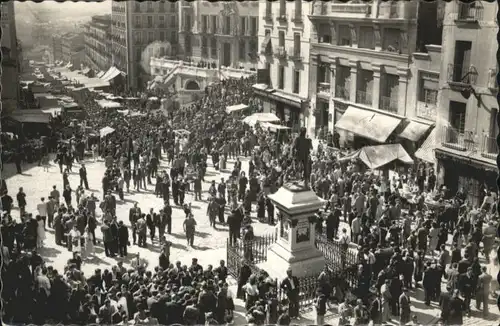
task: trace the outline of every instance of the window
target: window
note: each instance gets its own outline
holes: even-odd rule
[[[149,28],[153,27],[153,17],[151,16],[147,16],[147,24]]]
[[[374,31],[373,27],[363,26],[359,28],[359,33],[358,48],[375,49],[374,36]]]
[[[230,35],[231,33],[231,17],[229,16],[225,16],[224,19],[224,34],[226,35]]]
[[[300,56],[301,50],[301,40],[300,33],[294,33],[294,43],[293,54],[296,55]]]
[[[201,26],[203,34],[204,33],[206,33],[208,28],[208,16],[206,15],[202,15],[202,26]]]
[[[141,12],[141,8],[140,3],[137,3],[136,1],[135,8],[135,12]]]
[[[255,40],[251,40],[250,42],[249,40],[249,52],[253,54],[257,53],[257,42]]]
[[[455,53],[453,69],[453,77],[452,81],[459,82],[469,82],[470,74],[468,75],[470,69],[471,61],[471,56],[472,42],[468,41],[455,41]]]
[[[178,34],[177,31],[171,31],[171,38],[170,36],[171,42],[172,44],[176,44],[178,41],[178,36],[177,38]]]
[[[266,29],[265,32],[265,36],[269,36],[271,34],[271,30],[270,29]]]
[[[163,12],[164,10],[165,12],[165,4],[162,0],[159,4],[159,11]]]
[[[201,50],[202,56],[208,56],[208,39],[206,37],[202,37],[202,46]]]
[[[285,32],[283,31],[279,31],[279,46],[281,47],[285,46]]]
[[[159,33],[159,37],[160,41],[165,41],[165,35],[164,31],[160,31]]]
[[[298,70],[294,70],[294,78],[293,93],[298,94],[300,90],[300,71]]]
[[[330,83],[330,72],[329,65],[324,63],[322,63],[318,65],[317,70],[317,82],[318,84],[323,83]]]
[[[135,27],[138,28],[140,27],[141,23],[141,17],[139,16],[135,16]]]
[[[438,86],[438,82],[439,76],[431,76],[425,73],[420,73],[418,101],[425,103],[429,105],[437,105]]]
[[[142,53],[141,47],[136,47],[135,51],[136,53],[136,60],[139,61],[141,59]]]
[[[240,35],[246,35],[247,31],[246,25],[247,23],[247,17],[240,17]]]
[[[278,89],[279,89],[283,90],[284,88],[285,69],[283,65],[279,65],[278,68]]]
[[[331,29],[329,24],[319,24],[318,29],[318,42],[321,43],[331,43]]]
[[[134,32],[134,42],[140,44],[141,42],[141,33],[139,32]]]
[[[286,0],[280,0],[279,3],[279,14],[280,18],[281,16],[285,16],[286,14]]]
[[[191,15],[185,15],[185,22],[184,26],[185,30],[190,30],[192,25],[191,20]]]
[[[210,44],[211,50],[211,57],[213,58],[217,58],[217,42],[215,37],[214,36],[211,40],[211,46]]]
[[[152,31],[148,33],[148,42],[150,43],[154,41],[154,31],[153,33]]]
[[[171,18],[171,28],[177,28],[177,20],[175,15],[172,15]]]
[[[465,133],[466,110],[466,103],[451,101],[450,100],[449,115],[450,113],[449,119],[451,127],[457,131],[457,132],[462,134]]]
[[[240,40],[239,43],[239,58],[241,61],[245,61],[246,59],[246,41],[244,40]]]
[[[218,26],[217,21],[217,16],[213,15],[212,17],[211,15],[211,31],[212,33],[216,33],[217,31],[217,24]]]
[[[148,12],[152,12],[153,10],[153,3],[150,1],[148,1],[147,4],[147,8]]]
[[[383,32],[383,43],[382,45],[384,50],[391,52],[399,52],[401,48],[400,40],[401,38],[401,34],[399,29],[391,28],[385,28]]]
[[[175,12],[176,10],[176,3],[172,3],[174,2],[170,3],[170,10],[171,12]]]
[[[258,28],[257,23],[257,17],[250,17],[250,36],[257,36],[257,32]]]
[[[189,34],[187,35],[185,35],[185,50],[187,55],[191,55],[192,53],[192,49],[191,38]]]
[[[351,46],[352,44],[352,39],[350,27],[346,25],[340,25],[338,31],[338,45],[343,46]]]

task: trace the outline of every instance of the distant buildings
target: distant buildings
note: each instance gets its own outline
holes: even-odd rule
[[[67,63],[71,63],[76,69],[80,69],[81,65],[84,61],[84,51],[85,47],[84,44],[84,32],[76,34],[70,33],[65,34],[61,36],[61,42],[62,58],[63,62]]]
[[[54,61],[61,61],[63,60],[62,51],[62,40],[61,35],[56,35],[52,37],[51,47],[52,49],[53,57]]]
[[[236,1],[223,2],[195,1],[179,1],[179,43],[180,47],[179,52],[183,59],[191,59],[195,61],[215,62],[219,66],[248,69],[257,67],[258,57],[259,1],[240,2]]]
[[[111,67],[112,63],[111,42],[112,44],[111,33],[111,15],[92,16],[91,21],[84,26],[85,32],[84,36],[85,50],[85,64],[97,72],[102,71],[106,71]]]
[[[2,2],[0,5],[2,37],[1,36],[2,66],[2,72],[1,76],[2,90],[2,95],[1,99],[2,105],[2,115],[4,115],[12,112],[18,108],[20,96],[19,77],[21,65],[20,62],[20,51],[17,40],[15,19],[14,2],[10,1],[11,2]]]
[[[111,30],[112,44],[111,48],[112,62],[120,71],[126,73],[128,87],[133,89],[144,88],[150,77],[150,68],[149,64],[151,56],[175,56],[177,52],[178,36],[178,2],[158,1],[133,2],[129,1],[118,2],[112,1],[112,21]]]

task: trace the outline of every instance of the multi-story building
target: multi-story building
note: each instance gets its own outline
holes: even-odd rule
[[[19,82],[20,66],[21,66],[18,55],[18,44],[17,39],[15,19],[14,2],[2,2],[0,5],[2,34],[1,40],[2,58],[2,72],[1,76],[2,88],[1,98],[2,106],[2,115],[8,114],[16,110],[19,104],[20,94]]]
[[[92,16],[91,21],[84,26],[85,32],[85,62],[87,66],[98,72],[101,71],[106,71],[112,66],[111,45],[111,15],[102,15],[100,16]]]
[[[370,3],[359,1],[341,2],[315,2],[309,17],[312,23],[311,50],[311,76],[310,85],[312,114],[311,119],[316,121],[310,126],[314,129],[332,132],[334,128],[339,135],[341,144],[351,147],[359,148],[364,145],[383,144],[408,124],[404,117],[416,117],[414,100],[410,95],[414,86],[411,82],[412,53],[426,51],[424,44],[440,44],[441,31],[438,20],[438,3],[428,4],[419,1],[401,2],[388,2],[374,1]],[[411,119],[410,124],[425,124],[414,128],[421,130],[421,137],[431,127],[428,122]]]
[[[258,57],[259,1],[210,2],[206,1],[180,1],[179,6],[179,39],[180,51],[183,59],[201,60],[225,67],[251,69],[257,67]]]
[[[311,122],[309,118],[309,79],[310,59],[309,54],[310,48],[311,23],[307,16],[311,11],[312,3],[299,0],[291,1],[280,0],[275,2],[263,1],[259,2],[259,51],[261,66],[265,69],[260,69],[258,74],[259,84],[254,86],[255,93],[262,101],[265,112],[273,112],[290,127],[296,128],[308,126]]]
[[[443,34],[442,59],[439,82],[439,94],[437,102],[437,128],[435,153],[437,162],[438,183],[446,185],[452,195],[458,190],[463,190],[469,202],[475,205],[480,205],[487,190],[496,189],[497,168],[496,159],[498,152],[496,140],[499,130],[497,120],[498,111],[496,75],[498,71],[498,65],[496,57],[497,45],[494,41],[498,32],[496,17],[499,5],[495,2],[478,1],[468,4],[453,1],[446,3],[443,26]]]
[[[69,33],[62,35],[61,40],[62,56],[62,60],[66,63],[72,63],[75,68],[80,69],[80,62],[73,62],[75,57],[79,58],[76,54],[84,50],[85,46],[84,45],[84,33],[72,34],[74,33]]]
[[[129,88],[135,89],[145,87],[150,75],[150,69],[149,64],[151,56],[175,56],[177,51],[178,31],[178,2],[154,1],[137,2],[129,1],[118,2],[112,1],[112,24],[111,28],[112,42],[112,63],[121,71],[127,74],[127,83]]]
[[[61,61],[63,60],[62,53],[62,40],[61,35],[56,35],[52,37],[52,52],[54,61]]]

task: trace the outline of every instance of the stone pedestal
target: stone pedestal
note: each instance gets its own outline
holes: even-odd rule
[[[267,261],[258,266],[268,272],[272,278],[283,279],[286,275],[286,271],[291,267],[293,275],[299,277],[307,275],[314,275],[320,273],[323,269],[325,265],[325,260],[323,254],[315,246],[315,225],[311,223],[311,219],[318,210],[324,206],[324,200],[320,198],[311,190],[305,189],[301,184],[287,184],[279,189],[275,194],[269,195],[269,197],[277,209],[279,215],[278,232],[278,238],[277,242],[270,246],[267,253]]]

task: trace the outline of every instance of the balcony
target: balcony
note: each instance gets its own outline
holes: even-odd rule
[[[300,48],[296,49],[298,48],[291,47],[289,50],[289,59],[296,62],[300,62],[304,59],[303,58],[301,55],[301,53]]]
[[[345,84],[344,86],[338,85],[335,89],[335,97],[338,98],[345,100],[350,100],[350,89]]]
[[[281,60],[285,60],[287,56],[286,50],[285,50],[284,46],[278,46],[277,50],[275,54],[275,57]]]
[[[465,66],[458,64],[448,64],[448,85],[452,86],[465,88],[471,85],[475,85],[476,83],[478,73],[474,66]]]
[[[393,113],[398,113],[398,99],[384,96],[381,96],[379,106],[380,110],[382,110]]]
[[[372,96],[371,92],[362,91],[358,90],[356,93],[356,103],[357,103],[370,106],[372,105]]]
[[[481,149],[481,155],[486,158],[493,160],[496,160],[499,151],[496,139],[495,137],[492,137],[485,135],[483,137]]]
[[[330,83],[322,82],[321,81],[318,85],[317,89],[317,93],[322,95],[325,96],[330,96]]]
[[[331,13],[354,14],[370,14],[371,10],[371,9],[370,5],[364,4],[339,4],[335,3],[337,4],[331,4]]]
[[[328,3],[320,1],[320,2],[315,3],[313,6],[312,15],[310,16],[323,16],[328,14]]]
[[[286,23],[288,19],[287,14],[282,12],[278,12],[278,14],[276,20],[281,23]]]
[[[301,24],[303,21],[302,15],[302,11],[299,11],[293,10],[292,15],[291,21],[296,24]]]
[[[273,14],[270,12],[266,11],[266,14],[265,12],[263,19],[264,17],[264,21],[268,22],[272,22],[273,20]]]
[[[460,23],[476,23],[482,20],[483,16],[483,8],[480,2],[477,1],[472,3],[458,3],[457,10],[457,17],[455,22]]]
[[[441,142],[442,146],[455,150],[460,151],[475,151],[479,150],[477,142],[474,139],[474,133],[470,131],[460,131],[450,126],[443,127],[443,132],[441,138]]]
[[[158,26],[158,28],[165,28],[166,27],[164,23],[159,23]]]

